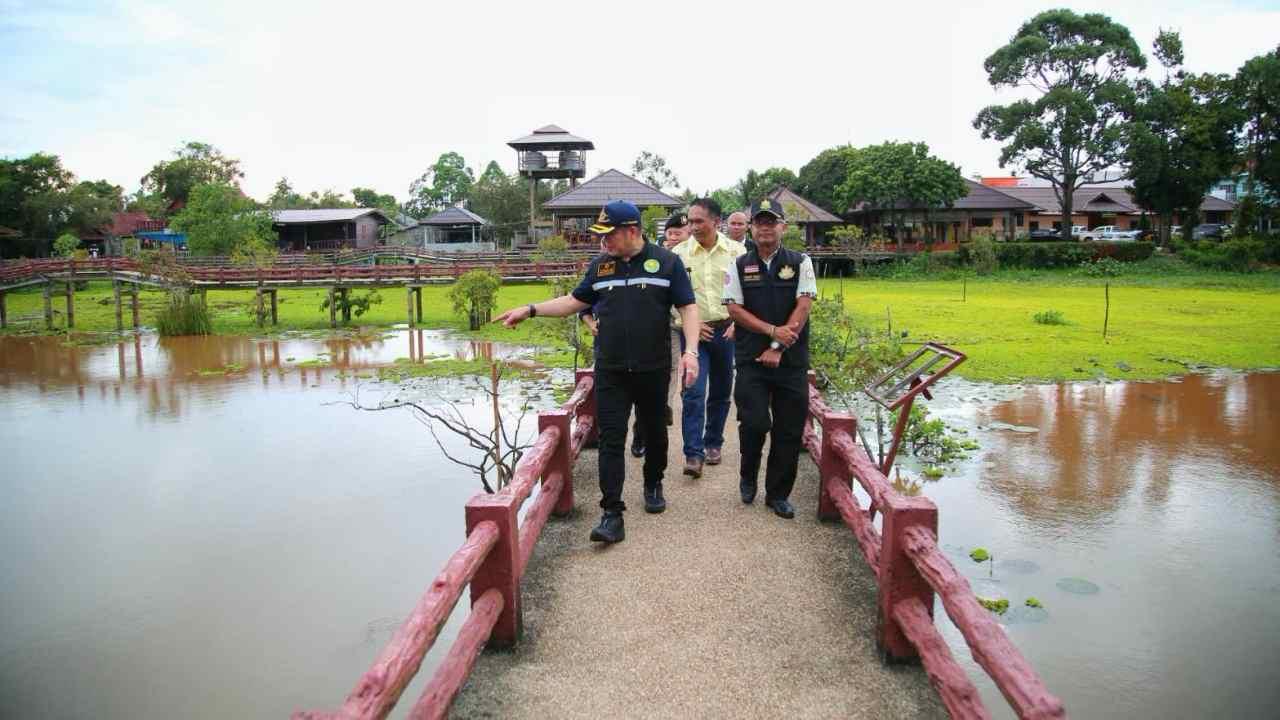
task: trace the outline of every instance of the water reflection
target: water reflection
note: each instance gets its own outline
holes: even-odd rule
[[[144,398],[144,411],[154,419],[180,418],[195,398],[208,399],[245,383],[255,383],[265,389],[282,383],[303,389],[316,387],[335,377],[341,387],[372,376],[375,369],[405,358],[418,363],[441,359],[514,359],[530,353],[522,346],[452,337],[439,331],[417,329],[315,339],[305,338],[265,339],[222,336],[164,338],[140,333],[108,345],[78,345],[61,337],[0,337],[0,388],[34,386],[39,394],[64,392],[71,389],[82,399],[89,390],[101,397],[119,398],[122,390]]]
[[[1201,482],[1232,477],[1232,482],[1250,484],[1274,494],[1280,487],[1280,389],[1280,374],[1189,375],[1180,382],[1036,386],[1018,399],[998,405],[979,420],[1038,428],[1038,433],[995,432],[985,444],[988,469],[982,480],[993,496],[1009,503],[1010,508],[1034,524],[1067,526],[1108,521],[1131,494],[1151,510],[1159,511],[1167,505],[1177,469],[1194,473]]]

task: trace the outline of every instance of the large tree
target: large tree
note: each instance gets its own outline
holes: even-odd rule
[[[1069,240],[1074,192],[1097,172],[1115,166],[1123,157],[1127,121],[1133,106],[1134,94],[1130,72],[1145,68],[1146,60],[1127,28],[1098,13],[1079,15],[1065,8],[1042,12],[1021,26],[1010,42],[985,59],[984,67],[992,87],[1029,88],[1038,96],[1009,104],[988,106],[979,113],[973,124],[985,138],[1004,142],[999,160],[1002,168],[1011,163],[1052,184],[1063,208],[1061,227],[1064,240]]]
[[[238,187],[224,183],[204,183],[191,190],[187,204],[175,216],[171,224],[174,230],[187,234],[187,246],[193,255],[230,255],[255,256],[276,245],[270,214],[241,192]]]
[[[409,189],[410,198],[405,206],[406,211],[415,217],[424,218],[430,215],[467,198],[475,178],[473,171],[467,166],[463,157],[455,152],[446,152],[422,175],[412,183]]]
[[[843,145],[824,150],[800,169],[794,190],[805,198],[838,215],[842,215],[848,208],[838,206],[836,199],[837,190],[847,177],[849,160],[856,151],[851,145]]]
[[[145,192],[163,199],[167,208],[187,202],[191,192],[198,184],[215,183],[237,186],[244,175],[240,168],[239,160],[225,156],[220,150],[209,144],[198,142],[189,142],[175,151],[173,159],[160,161],[140,180]]]
[[[356,187],[350,191],[357,207],[381,209],[389,218],[395,219],[399,213],[399,205],[393,194],[381,194],[370,188]]]
[[[1180,37],[1174,32],[1161,31],[1154,44],[1154,54],[1165,69],[1164,79],[1159,84],[1145,78],[1137,83],[1138,101],[1130,129],[1127,156],[1132,182],[1130,190],[1140,207],[1159,216],[1161,243],[1167,243],[1174,213],[1179,211],[1186,218],[1195,218],[1205,193],[1219,180],[1230,175],[1237,159],[1237,133],[1243,118],[1232,97],[1230,78],[1222,75],[1194,75],[1183,71],[1183,49]],[[1184,235],[1190,236],[1192,221],[1184,218]]]
[[[797,183],[797,175],[788,168],[772,167],[760,172],[751,170],[736,184],[735,188],[742,206],[749,207],[781,187],[794,187]]]
[[[1274,51],[1252,58],[1239,69],[1235,78],[1235,93],[1239,106],[1245,114],[1245,149],[1252,194],[1272,204],[1280,201],[1280,46]]]
[[[905,213],[910,210],[922,210],[927,218],[931,210],[949,207],[968,192],[958,166],[930,155],[926,143],[887,143],[866,147],[848,154],[845,180],[835,191],[835,201],[840,208],[853,208],[863,203],[870,209],[888,212],[894,217],[895,237],[900,247],[903,235],[900,229],[905,226]]]
[[[633,162],[632,170],[636,178],[661,191],[670,188],[679,190],[681,185],[674,171],[669,167],[665,158],[660,155],[646,150],[641,152]]]
[[[10,160],[0,159],[0,225],[18,230],[28,238],[51,239],[64,232],[72,232],[80,236],[99,233],[110,221],[112,213],[123,206],[123,189],[107,181],[77,181],[75,175],[64,167],[59,156],[37,153],[27,157]]]
[[[491,161],[471,188],[469,209],[491,222],[499,240],[505,242],[510,240],[517,228],[527,227],[529,210],[528,191],[524,180],[518,176],[509,175],[503,171],[496,161]],[[540,183],[538,188],[542,189],[547,183]]]

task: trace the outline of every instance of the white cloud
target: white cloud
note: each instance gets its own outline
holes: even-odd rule
[[[490,159],[512,168],[515,154],[504,143],[548,122],[592,139],[599,149],[588,158],[590,171],[626,167],[641,149],[664,154],[685,184],[698,191],[731,184],[748,169],[779,165],[796,168],[832,144],[920,139],[968,172],[996,173],[997,145],[981,140],[969,123],[982,106],[1001,99],[988,85],[980,63],[1036,11],[1059,3],[972,3],[830,4],[817,2],[705,4],[663,2],[614,10],[579,0],[550,5],[383,3],[253,3],[237,0],[218,4],[127,2],[100,9],[6,3],[2,22],[7,37],[34,40],[25,78],[0,78],[0,93],[13,101],[0,117],[6,155],[42,150],[58,153],[81,177],[107,177],[131,189],[152,164],[189,138],[211,142],[243,161],[248,193],[264,197],[281,174],[304,190],[367,185],[403,198],[409,183],[444,151],[460,151],[478,173]],[[1119,1],[1076,4],[1078,11],[1100,10],[1128,26],[1145,50],[1160,26],[1182,30],[1191,69],[1231,73],[1247,58],[1274,47],[1280,13],[1274,9],[1198,3],[1152,5]],[[79,72],[84,76],[83,93],[66,92]]]

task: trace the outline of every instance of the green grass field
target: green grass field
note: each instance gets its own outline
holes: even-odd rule
[[[1110,318],[1107,338],[1103,340],[1104,281],[1063,272],[1009,271],[987,278],[959,279],[895,280],[871,279],[819,281],[824,296],[843,290],[847,310],[865,325],[887,331],[890,316],[893,330],[913,342],[937,340],[969,354],[969,360],[956,372],[971,379],[1007,382],[1028,379],[1062,380],[1099,377],[1149,379],[1183,373],[1189,365],[1251,369],[1280,367],[1280,273],[1231,274],[1188,270],[1184,265],[1141,264],[1132,275],[1110,279]],[[255,328],[251,314],[252,290],[213,290],[207,294],[216,333],[262,335],[288,330],[328,330],[328,312],[320,310],[325,290],[280,290],[280,324],[275,330]],[[76,295],[76,330],[109,332],[115,328],[110,285],[96,282]],[[8,293],[9,333],[43,332],[42,295],[38,289]],[[465,322],[452,314],[445,285],[423,290],[424,326],[465,332]],[[406,297],[403,288],[382,289],[383,301],[351,324],[383,326],[406,322]],[[518,343],[547,344],[548,334],[537,319],[513,331],[491,324],[472,335]],[[535,283],[503,286],[499,294],[499,310],[550,297],[550,287]],[[141,298],[141,323],[151,325],[163,295],[146,291]],[[1062,314],[1064,325],[1037,325],[1032,316],[1053,309]],[[61,297],[55,295],[56,325],[63,326]]]

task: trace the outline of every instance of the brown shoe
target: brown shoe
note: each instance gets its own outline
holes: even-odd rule
[[[701,477],[704,463],[703,459],[695,456],[686,458],[686,460],[683,471],[684,475],[689,476],[696,479]]]
[[[711,465],[716,465],[720,464],[722,460],[721,449],[719,448],[708,448],[706,451],[706,464]]]

